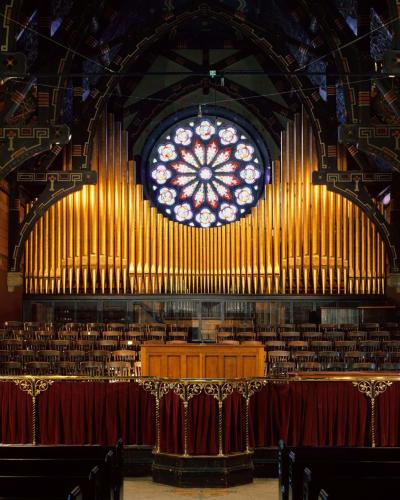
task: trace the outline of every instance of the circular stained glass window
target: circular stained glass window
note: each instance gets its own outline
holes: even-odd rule
[[[164,129],[153,144],[145,166],[145,182],[147,194],[162,213],[172,220],[192,226],[206,228],[218,226],[235,221],[249,212],[263,192],[263,187],[268,180],[267,176],[266,159],[257,143],[243,126],[229,119],[204,113],[201,117],[193,116],[183,119]]]

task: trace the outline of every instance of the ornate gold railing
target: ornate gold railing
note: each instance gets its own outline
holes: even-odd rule
[[[156,413],[156,440],[154,452],[160,454],[160,403],[163,397],[170,391],[174,392],[183,402],[184,433],[183,440],[183,456],[188,456],[188,433],[189,423],[188,412],[190,400],[202,393],[214,397],[218,403],[218,456],[223,456],[223,403],[236,390],[245,400],[245,453],[251,453],[249,438],[249,407],[251,397],[268,384],[288,384],[292,382],[351,382],[357,390],[368,398],[370,405],[370,431],[372,448],[376,446],[375,403],[380,394],[389,389],[393,382],[400,382],[400,375],[392,373],[369,373],[329,374],[325,375],[310,373],[259,378],[243,379],[172,379],[149,377],[102,377],[50,375],[46,376],[0,376],[0,382],[14,382],[18,388],[32,397],[32,444],[36,445],[37,437],[37,421],[36,414],[37,396],[46,391],[56,382],[68,381],[113,383],[118,382],[132,382],[137,383],[146,391],[150,392],[155,397]]]

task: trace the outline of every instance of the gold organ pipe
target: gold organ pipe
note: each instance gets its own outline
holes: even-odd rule
[[[115,147],[115,130],[113,117],[110,114],[107,129],[108,141],[107,146],[107,190],[106,194],[107,206],[107,227],[105,232],[111,235],[114,235],[115,227],[114,222],[115,212],[114,197],[115,193],[114,189],[115,181],[114,163]],[[115,237],[107,237],[107,260],[108,282],[108,288],[111,294],[114,288],[115,266]]]
[[[93,141],[91,165],[98,173],[98,185],[86,187],[62,200],[43,215],[34,228],[25,246],[25,289],[27,293],[105,292],[156,293],[306,293],[312,292],[349,293],[383,293],[385,272],[384,246],[375,226],[358,208],[343,197],[311,184],[311,172],[317,169],[316,145],[304,110],[282,133],[281,161],[274,161],[272,167],[272,183],[267,185],[257,205],[247,216],[232,224],[206,229],[191,227],[170,221],[157,212],[143,196],[142,187],[136,183],[134,163],[127,160],[127,135],[112,115],[104,115]],[[338,169],[347,170],[346,153],[338,146]],[[71,147],[66,147],[63,154],[64,170],[71,170]]]
[[[117,122],[116,121],[114,135],[115,140],[114,161],[114,213],[115,241],[114,243],[115,247],[114,252],[115,250],[115,285],[117,294],[119,294],[121,285],[122,251],[122,223],[122,213],[121,209],[122,185],[122,138],[121,123]]]
[[[294,253],[294,212],[295,192],[294,190],[296,173],[295,148],[295,144],[296,130],[294,122],[289,122],[287,128],[287,140],[286,163],[287,200],[287,250],[287,263],[289,282],[289,294],[293,293],[294,264],[295,260]]]
[[[138,293],[143,293],[143,212],[142,193],[142,189],[140,185],[136,185],[136,192],[135,199],[136,205],[135,209],[136,215],[135,225],[136,239],[136,267],[137,289]]]
[[[353,204],[349,202],[348,205],[348,263],[349,261],[348,273],[349,293],[352,294],[355,286],[355,273],[354,250],[354,218],[355,208],[356,208]]]
[[[148,200],[143,200],[143,230],[142,235],[144,247],[143,263],[144,285],[144,289],[145,293],[150,293],[150,238],[151,234],[150,229],[151,224],[150,213],[150,205]]]
[[[93,294],[96,294],[97,284],[98,256],[98,235],[99,199],[100,174],[99,163],[99,153],[98,149],[99,147],[98,134],[94,135],[92,149],[92,169],[98,173],[98,186],[88,186],[88,196],[89,202],[88,211],[90,224],[89,239],[90,237],[89,248],[89,262],[91,282],[91,289]]]
[[[49,210],[44,213],[43,218],[42,236],[45,241],[43,255],[43,289],[42,293],[48,293],[49,273],[49,256],[51,244],[51,237],[49,229]],[[47,237],[44,236],[47,235]]]
[[[361,267],[360,265],[361,261],[360,243],[361,237],[361,218],[359,209],[356,205],[354,208],[355,220],[354,219],[355,228],[355,236],[354,234],[355,240],[354,256],[355,266],[355,292],[356,294],[360,293],[360,287]]]
[[[328,200],[328,217],[327,221],[328,231],[328,264],[329,286],[329,290],[330,294],[333,294],[334,281],[335,261],[335,229],[336,219],[335,215],[336,211],[335,200],[335,194],[332,192],[327,192]]]
[[[161,214],[157,214],[157,220],[156,239],[157,261],[157,285],[158,293],[163,293],[163,245],[164,247],[163,238],[163,217]]]
[[[128,184],[129,188],[128,193],[129,219],[128,223],[129,229],[128,242],[129,264],[129,276],[130,292],[135,294],[136,288],[135,278],[136,276],[136,214],[136,191],[134,179],[134,165],[132,161],[129,161],[128,166],[128,175],[129,179]]]
[[[281,180],[281,167],[279,161],[274,161],[272,170],[273,172],[273,229],[272,233],[273,241],[273,259],[274,281],[274,292],[278,294],[280,291],[280,282],[281,268],[280,264],[281,258],[281,249],[282,235],[283,231],[281,231],[281,198],[280,194]]]
[[[122,287],[123,293],[126,294],[128,289],[128,251],[129,229],[128,222],[129,224],[128,215],[128,176],[127,149],[127,134],[124,130],[122,134],[122,145],[121,168],[121,224],[122,228],[121,235],[121,261]]]
[[[50,235],[51,239],[50,248],[50,264],[49,268],[50,272],[50,291],[53,295],[55,293],[56,277],[55,267],[56,263],[56,251],[58,240],[57,242],[56,221],[56,208],[57,208],[54,204],[49,211],[50,215]]]
[[[366,237],[366,241],[367,249],[366,247],[367,255],[367,260],[366,264],[367,272],[367,280],[366,293],[370,294],[371,293],[372,283],[372,264],[371,260],[372,252],[372,241],[371,237],[372,233],[372,225],[371,221],[367,218],[366,219],[366,230],[367,232]]]
[[[164,240],[163,249],[164,249],[163,256],[163,273],[164,293],[170,293],[169,280],[169,246],[170,248],[169,241],[169,223],[167,218],[163,218],[163,242]]]
[[[107,241],[106,226],[108,229],[107,210],[107,166],[106,166],[108,155],[107,113],[105,114],[101,127],[100,140],[99,177],[98,181],[99,199],[98,223],[99,231],[99,267],[100,279],[101,293],[105,293],[107,263]]]
[[[310,248],[310,223],[311,187],[311,177],[313,168],[310,156],[310,137],[309,128],[305,111],[303,109],[302,116],[302,172],[303,194],[303,199],[302,208],[303,212],[302,231],[303,269],[303,273],[304,293],[308,293],[309,289],[309,281],[311,261]]]
[[[303,179],[304,175],[303,168],[303,125],[302,114],[297,114],[295,120],[295,142],[294,147],[295,155],[295,159],[294,163],[296,172],[293,182],[293,189],[295,197],[293,201],[293,222],[295,227],[294,236],[295,234],[294,253],[294,265],[295,271],[296,293],[300,294],[302,265],[302,234],[303,212]]]
[[[321,225],[322,221],[320,218],[321,208],[321,197],[322,187],[318,186],[312,186],[311,190],[312,194],[311,217],[311,225],[310,229],[311,233],[311,256],[312,278],[312,285],[314,294],[318,293],[318,287],[320,264]],[[313,171],[317,169],[317,160],[314,140],[310,142],[310,158]]]

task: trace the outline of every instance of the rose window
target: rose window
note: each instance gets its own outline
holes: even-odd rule
[[[205,116],[203,117],[191,117],[178,123],[164,131],[153,146],[149,158],[145,172],[148,194],[161,212],[170,219],[193,226],[204,228],[219,226],[223,224],[233,222],[248,213],[257,202],[262,193],[266,180],[266,166],[257,144],[244,128],[227,119]]]

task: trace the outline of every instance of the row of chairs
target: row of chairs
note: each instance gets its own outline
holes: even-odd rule
[[[315,323],[307,323],[265,324],[259,323],[255,326],[246,327],[221,323],[216,329],[217,333],[222,332],[238,333],[240,331],[246,330],[255,332],[272,331],[277,333],[294,331],[305,332],[309,332],[316,331],[325,332],[340,331],[345,333],[349,331],[361,330],[368,331],[378,331],[382,329],[391,331],[400,329],[399,323],[395,322],[374,323],[370,322],[361,324],[355,323],[344,323],[340,324],[336,323],[323,323],[319,324]]]
[[[108,361],[104,363],[101,361],[95,361],[91,360],[78,363],[71,361],[58,361],[54,363],[42,361],[32,361],[25,364],[18,361],[14,361],[0,362],[0,373],[4,375],[20,375],[27,374],[36,376],[39,375],[50,375],[55,374],[67,376],[68,375],[80,375],[93,377],[98,376],[125,377],[136,376],[140,376],[140,362],[136,362],[132,365],[130,362],[118,361]]]

